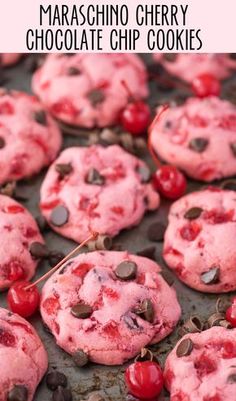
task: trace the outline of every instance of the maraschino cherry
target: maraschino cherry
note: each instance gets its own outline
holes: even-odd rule
[[[221,88],[219,80],[211,74],[206,73],[200,75],[195,78],[194,79],[192,83],[192,90],[195,95],[200,98],[204,98],[210,96],[219,96],[221,91]]]
[[[121,123],[124,129],[131,133],[132,135],[136,136],[143,134],[147,129],[150,122],[150,117],[151,113],[148,104],[143,101],[135,99],[132,94],[126,82],[122,80],[122,84],[126,90],[130,98],[130,100],[126,107],[122,111],[120,117]]]
[[[163,375],[161,368],[157,362],[153,360],[153,354],[148,350],[145,349],[141,351],[141,355],[126,369],[125,376],[125,381],[129,392],[134,396],[140,398],[138,399],[150,400],[157,396],[161,393],[163,386],[164,382]]]
[[[232,301],[232,305],[226,310],[226,319],[235,329],[236,327],[236,297],[234,297]]]
[[[55,266],[39,279],[33,283],[26,281],[19,281],[14,283],[10,288],[8,292],[7,299],[9,309],[13,312],[18,314],[23,317],[29,317],[34,314],[37,310],[40,302],[40,294],[36,285],[48,277],[54,272],[58,269],[69,259],[82,247],[88,242],[97,238],[98,234],[97,232],[93,232],[90,236],[79,245],[67,255]]]

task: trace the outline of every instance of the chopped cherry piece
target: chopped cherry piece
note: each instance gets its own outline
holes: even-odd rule
[[[219,96],[220,94],[221,89],[219,80],[212,75],[210,74],[205,73],[205,74],[200,75],[193,80],[192,85],[192,90],[197,97],[204,98],[210,96]]]
[[[187,184],[185,177],[176,167],[168,165],[163,165],[156,171],[153,177],[153,184],[154,188],[160,192],[164,196],[169,199],[177,199],[185,193]]]
[[[234,301],[231,306],[227,309],[226,314],[226,319],[235,329],[236,327],[236,304]]]
[[[11,347],[15,345],[15,339],[14,335],[10,332],[4,329],[5,328],[0,328],[0,344],[1,344],[7,347]]]
[[[0,114],[5,114],[12,115],[14,113],[14,109],[11,103],[7,102],[4,102],[0,104]]]
[[[22,206],[15,204],[17,205],[10,205],[4,208],[4,212],[6,213],[10,213],[15,214],[24,212],[24,208]]]
[[[82,278],[87,274],[89,270],[91,270],[94,266],[93,264],[85,263],[81,263],[73,270],[73,274],[74,274],[79,277]]]
[[[202,216],[209,224],[219,224],[228,222],[232,221],[232,220],[234,216],[234,210],[232,209],[226,212],[224,211],[214,209],[207,211],[206,212],[205,210]]]
[[[7,279],[13,282],[24,278],[25,274],[24,270],[21,264],[16,260],[12,260],[7,266],[5,265],[7,272]]]
[[[8,292],[7,299],[8,305],[11,311],[18,314],[23,317],[28,317],[34,314],[38,308],[40,300],[40,295],[38,290],[36,286],[31,287],[29,290],[25,288],[31,284],[26,281],[21,281],[13,284],[10,288]]]
[[[117,300],[119,299],[119,294],[114,290],[112,288],[104,287],[103,289],[103,293],[108,297],[112,299]]]
[[[124,129],[134,135],[140,135],[144,133],[147,129],[150,122],[150,109],[148,105],[144,102],[142,101],[133,101],[129,103],[128,104],[122,112],[121,115],[121,123]]]
[[[52,298],[48,298],[43,302],[42,306],[46,311],[48,315],[53,315],[59,309],[60,305],[58,299],[59,298],[50,297]]]
[[[123,216],[124,215],[124,211],[123,207],[119,206],[113,206],[112,208],[111,206],[111,211],[116,214]]]
[[[52,106],[51,109],[52,114],[64,114],[75,117],[76,116],[78,111],[77,110],[71,102],[71,101],[67,99],[63,99],[65,100],[59,101]]]
[[[183,239],[189,241],[194,241],[197,237],[201,230],[201,226],[197,223],[193,221],[183,226],[180,230],[180,234]]]
[[[125,378],[126,384],[130,393],[136,397],[140,399],[151,399],[158,396],[162,390],[164,381],[162,371],[158,363],[154,361],[140,361],[132,364],[127,368],[125,374]]]
[[[112,321],[109,322],[103,326],[103,331],[107,336],[111,337],[116,338],[120,336],[119,330],[116,322]]]
[[[217,368],[216,362],[214,360],[210,359],[210,357],[204,354],[202,354],[196,362],[195,360],[194,366],[197,371],[198,376],[201,378],[215,371]]]

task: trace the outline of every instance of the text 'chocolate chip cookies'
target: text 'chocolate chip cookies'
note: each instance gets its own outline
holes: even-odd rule
[[[145,163],[116,145],[105,148],[96,145],[85,148],[69,148],[64,151],[49,169],[41,188],[41,209],[42,213],[52,228],[63,236],[73,239],[78,242],[85,240],[92,231],[113,236],[117,235],[121,230],[139,224],[146,210],[155,210],[159,205],[159,195],[154,190],[149,182],[150,174],[149,170]]]
[[[71,54],[67,54],[57,55],[53,54],[49,55],[41,68],[34,74],[33,81],[33,90],[44,104],[56,118],[68,124],[75,126],[81,126],[89,128],[96,126],[103,127],[117,123],[119,119],[120,113],[127,104],[129,100],[129,95],[122,84],[122,81],[126,81],[129,87],[130,93],[138,100],[147,97],[148,93],[147,80],[145,67],[140,59],[135,54]]]
[[[55,158],[61,146],[61,135],[57,126],[50,116],[45,112],[36,98],[25,93],[12,91],[13,92],[7,92],[3,89],[0,93],[0,184],[4,183],[11,180],[19,180],[33,175],[37,173],[45,166],[51,163]]]
[[[236,174],[236,107],[228,101],[224,101],[216,97],[211,97],[204,99],[192,98],[188,100],[182,106],[170,108],[163,113],[151,129],[150,138],[151,145],[156,153],[165,161],[176,166],[183,170],[186,174],[195,179],[208,182],[218,179],[231,176]]]
[[[170,288],[161,276],[159,266],[151,260],[121,252],[104,251],[82,254],[67,262],[47,281],[42,290],[41,309],[42,318],[53,334],[58,345],[73,356],[75,362],[79,367],[90,361],[108,365],[121,364],[139,353],[141,348],[150,343],[156,343],[171,333],[180,316],[180,308],[174,290]]]
[[[171,206],[169,217],[169,223],[165,234],[163,255],[166,262],[170,268],[174,270],[179,279],[189,286],[199,291],[217,293],[232,291],[236,289],[236,249],[234,241],[236,234],[236,192],[232,191],[218,189],[213,187],[208,189],[186,195]]]
[[[46,352],[41,341],[33,327],[25,320],[19,316],[11,313],[0,307],[0,368],[1,372],[0,379],[0,401],[32,401],[36,388],[47,370],[48,360]]]

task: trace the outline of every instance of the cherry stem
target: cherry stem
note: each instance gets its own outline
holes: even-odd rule
[[[127,93],[130,99],[130,101],[136,102],[137,101],[134,97],[126,81],[125,80],[121,80],[121,85],[123,86]]]
[[[154,162],[159,169],[162,165],[161,161],[158,158],[155,152],[152,147],[151,142],[151,132],[154,126],[160,119],[164,112],[169,109],[169,105],[168,104],[164,104],[166,105],[163,105],[158,113],[154,118],[151,124],[148,129],[148,149],[151,155]]]
[[[99,236],[98,232],[92,232],[90,236],[86,239],[79,245],[75,248],[68,254],[58,263],[51,269],[45,274],[33,283],[29,285],[24,288],[26,290],[28,290],[35,286],[39,283],[47,278],[58,269],[69,259],[80,249],[89,242],[89,241],[94,240]]]

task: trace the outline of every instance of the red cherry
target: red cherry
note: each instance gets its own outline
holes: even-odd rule
[[[18,281],[11,286],[8,292],[7,299],[8,304],[9,308],[12,312],[16,313],[23,317],[28,317],[34,314],[38,308],[40,299],[40,295],[38,290],[36,286],[30,288],[29,290],[25,288],[31,284],[26,281]]]
[[[136,397],[143,399],[151,399],[159,395],[163,387],[164,380],[162,371],[159,365],[154,361],[140,361],[132,364],[127,368],[125,374],[125,378],[126,384],[130,393]]]
[[[153,184],[154,188],[160,192],[164,196],[169,199],[177,199],[185,193],[187,184],[185,177],[176,167],[168,165],[163,165],[156,171],[153,177]]]
[[[142,134],[146,131],[148,126],[150,122],[150,109],[148,105],[144,102],[142,101],[135,101],[128,103],[128,104],[121,114],[121,123],[124,129],[134,135],[138,135]]]
[[[212,75],[207,73],[198,76],[193,80],[192,85],[192,90],[196,96],[202,98],[210,96],[219,96],[220,94],[221,89],[219,80]]]
[[[236,306],[235,299],[232,301],[234,301],[230,307],[226,310],[226,319],[232,326],[236,328]]]

